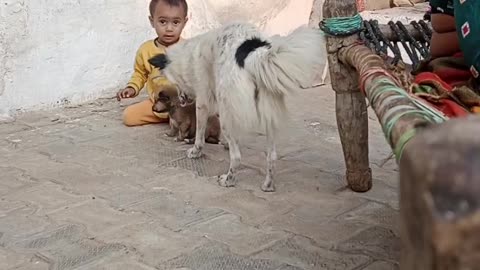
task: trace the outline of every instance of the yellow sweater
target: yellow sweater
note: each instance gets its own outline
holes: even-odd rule
[[[165,46],[158,45],[162,47],[157,47],[154,40],[149,40],[141,45],[137,52],[134,67],[134,72],[127,86],[131,87],[136,90],[136,95],[146,86],[147,92],[153,103],[155,98],[158,93],[167,89],[175,89],[174,85],[169,82],[159,69],[152,66],[148,61],[149,59],[158,54],[165,53]]]

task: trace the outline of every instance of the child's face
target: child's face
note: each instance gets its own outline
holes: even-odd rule
[[[170,46],[178,41],[187,21],[185,14],[184,6],[172,6],[168,4],[163,1],[159,1],[156,6],[155,10],[154,15],[149,17],[152,27],[155,28],[156,32],[158,36],[158,40],[162,45],[166,46]]]

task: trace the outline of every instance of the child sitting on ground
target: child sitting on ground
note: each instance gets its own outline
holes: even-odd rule
[[[138,50],[135,59],[134,72],[126,88],[119,91],[117,94],[117,100],[136,97],[146,84],[149,99],[129,106],[125,109],[123,116],[123,121],[126,126],[136,126],[155,123],[164,123],[169,121],[167,112],[161,114],[153,112],[152,107],[155,101],[155,95],[164,90],[175,88],[159,70],[154,67],[147,61],[152,57],[158,54],[164,53],[167,47],[176,43],[180,40],[180,36],[186,24],[187,20],[188,6],[185,0],[151,0],[149,8],[150,12],[149,20],[157,34],[157,38],[143,43]]]

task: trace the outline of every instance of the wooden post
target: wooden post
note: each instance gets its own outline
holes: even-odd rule
[[[400,162],[400,206],[402,243],[401,270],[443,270],[480,269],[480,135],[480,121],[478,117],[468,119],[452,119],[443,124],[428,127],[412,139],[407,146]]]
[[[372,179],[371,170],[369,166],[368,145],[368,123],[367,108],[365,98],[359,90],[358,76],[356,70],[340,62],[338,58],[338,52],[341,47],[350,45],[358,40],[357,35],[347,37],[327,37],[327,49],[331,82],[336,95],[336,115],[338,128],[343,150],[346,166],[346,177],[349,188],[357,192],[365,192],[370,190],[372,186]],[[349,17],[357,14],[356,0],[326,0],[324,6],[323,14],[324,18],[343,17]]]

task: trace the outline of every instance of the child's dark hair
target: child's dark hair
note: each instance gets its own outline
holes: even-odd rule
[[[151,16],[153,16],[155,12],[155,9],[158,3],[161,1],[171,6],[175,6],[177,7],[181,6],[184,8],[185,12],[185,16],[189,15],[188,14],[188,5],[186,1],[187,0],[151,0],[149,7],[150,12]]]

